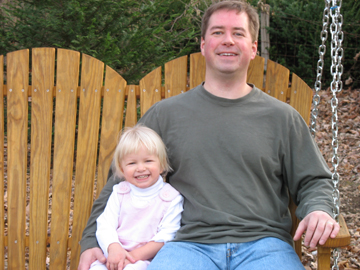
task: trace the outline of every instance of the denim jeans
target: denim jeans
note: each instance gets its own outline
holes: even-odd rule
[[[191,242],[169,242],[161,249],[150,264],[147,270],[241,270],[301,270],[305,270],[293,248],[288,243],[276,238],[268,237],[259,240],[245,243],[209,244],[202,244]]]

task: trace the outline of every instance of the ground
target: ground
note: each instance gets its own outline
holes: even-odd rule
[[[345,219],[351,235],[351,245],[341,249],[341,253],[339,261],[339,269],[349,270],[350,269],[360,269],[360,217],[359,213],[360,203],[360,162],[360,106],[360,89],[353,89],[349,88],[337,93],[338,105],[338,149],[339,165],[337,169],[340,176],[340,182],[339,186],[340,194],[340,211]],[[320,100],[317,127],[316,140],[330,168],[332,168],[332,157],[333,153],[332,146],[332,132],[331,127],[332,111],[331,104],[337,104],[335,100],[331,103],[333,96],[332,92],[328,89],[320,92]],[[303,263],[307,269],[316,269],[316,249],[303,248]]]

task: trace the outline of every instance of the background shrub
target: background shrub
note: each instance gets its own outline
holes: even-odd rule
[[[0,55],[19,49],[46,46],[77,50],[97,58],[116,70],[132,85],[153,69],[177,57],[199,51],[200,31],[200,23],[203,12],[214,0],[111,0],[61,0],[57,1],[43,0],[10,0],[10,4],[1,7],[0,18]],[[268,29],[270,36],[270,59],[284,65],[303,79],[313,88],[315,82],[321,31],[324,6],[324,0],[261,0],[271,6],[270,25]],[[344,68],[342,79],[354,87],[360,87],[360,65],[359,61],[360,45],[360,0],[355,0],[342,1],[341,11],[343,15],[344,49],[344,57],[342,61]],[[332,78],[330,74],[330,42],[331,36],[329,32],[323,77],[323,86],[329,85]],[[246,0],[255,6],[259,5],[259,0]]]

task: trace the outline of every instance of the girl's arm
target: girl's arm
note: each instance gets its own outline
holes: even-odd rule
[[[115,184],[119,183],[120,179],[112,175],[111,177],[110,173],[112,170],[110,167],[109,173],[108,182],[102,190],[98,199],[94,203],[92,208],[91,215],[85,228],[83,232],[81,242],[80,240],[81,248],[81,253],[87,250],[95,247],[99,247],[98,243],[96,239],[96,235],[95,235],[97,227],[96,220],[101,214],[103,212],[107,202]]]
[[[136,261],[141,260],[148,260],[153,258],[162,247],[165,244],[162,242],[157,242],[151,241],[139,248],[135,249],[128,253],[132,256],[131,257]]]
[[[176,233],[180,227],[181,223],[181,214],[183,211],[183,197],[179,194],[171,203],[158,227],[158,231],[156,235],[150,240],[152,241],[159,242],[163,242],[165,243],[174,239]]]
[[[118,218],[120,207],[119,201],[117,197],[117,193],[116,190],[117,186],[114,186],[113,191],[110,196],[103,213],[99,216],[97,220],[97,224],[96,237],[98,242],[106,257],[108,256],[108,249],[110,244],[115,243],[121,244],[118,239],[118,235],[116,230],[118,226]]]
[[[148,243],[141,247],[133,250],[129,252],[132,257],[136,260],[148,260],[153,258],[165,243],[172,240],[175,236],[176,232],[180,227],[181,218],[181,214],[183,210],[183,197],[179,194],[171,203],[169,207],[162,220],[158,226],[158,232]]]

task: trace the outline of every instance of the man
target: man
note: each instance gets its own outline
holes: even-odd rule
[[[140,121],[156,131],[163,139],[169,152],[170,163],[174,171],[167,180],[184,195],[184,209],[181,226],[174,241],[166,244],[155,257],[148,269],[185,269],[189,270],[210,269],[304,269],[293,249],[290,233],[291,221],[288,209],[289,193],[298,205],[296,214],[302,220],[294,236],[297,241],[306,230],[304,242],[312,247],[323,243],[330,237],[335,237],[339,230],[339,225],[331,218],[332,208],[330,172],[311,136],[307,126],[298,113],[288,105],[265,94],[255,87],[246,83],[248,64],[256,55],[259,24],[257,12],[248,4],[236,1],[228,1],[214,4],[205,12],[202,23],[201,51],[206,61],[205,82],[184,94],[159,102],[150,109]],[[86,269],[95,258],[105,260],[94,239],[96,226],[95,220],[104,207],[111,187],[115,182],[110,180],[95,205],[81,243],[83,251],[78,269]]]

